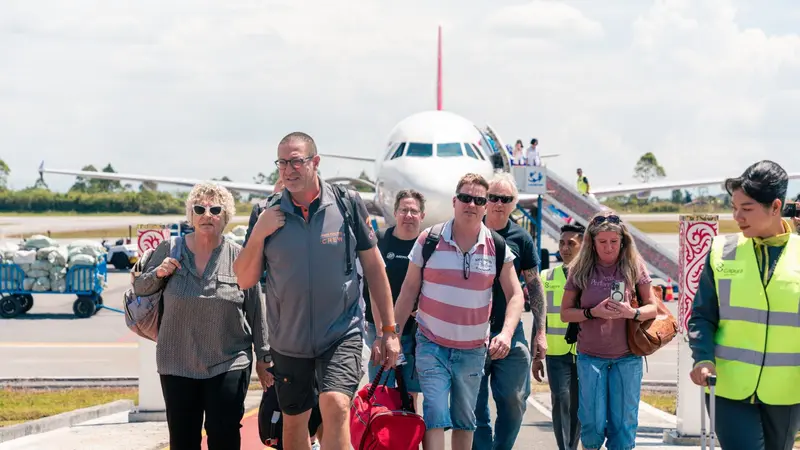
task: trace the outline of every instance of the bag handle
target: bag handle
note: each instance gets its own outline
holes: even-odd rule
[[[367,396],[367,400],[371,401],[378,386],[379,386],[379,382],[385,370],[394,371],[397,384],[401,396],[402,408],[404,411],[415,412],[411,399],[410,393],[408,392],[402,372],[396,368],[386,368],[385,366],[381,365],[376,375],[372,381]]]

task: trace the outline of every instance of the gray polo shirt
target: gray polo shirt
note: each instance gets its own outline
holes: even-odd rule
[[[357,193],[350,191],[352,198],[344,198],[344,203],[354,202],[354,231],[347,226],[337,205],[331,185],[320,180],[321,194],[308,208],[308,221],[304,218],[302,209],[294,204],[287,189],[282,192],[280,207],[286,218],[284,226],[265,240],[264,253],[266,275],[265,294],[270,348],[281,355],[300,358],[313,358],[319,356],[341,339],[352,334],[363,333],[364,309],[361,300],[356,264],[358,251],[368,250],[376,245],[377,239],[369,223],[368,210]],[[249,238],[264,203],[253,207],[245,243]],[[351,273],[346,276],[345,232],[350,233]]]

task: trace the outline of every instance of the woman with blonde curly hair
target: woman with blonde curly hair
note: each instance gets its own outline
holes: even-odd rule
[[[257,358],[255,370],[265,390],[272,382],[272,376],[266,371],[270,356],[267,340],[267,325],[259,284],[247,290],[240,289],[233,271],[233,262],[241,250],[241,246],[223,238],[223,231],[235,213],[234,199],[228,190],[216,184],[201,183],[193,187],[186,201],[186,216],[195,231],[176,242],[174,253],[170,253],[170,241],[162,242],[155,250],[133,285],[134,293],[139,296],[152,295],[161,291],[163,308],[156,351],[157,365],[165,401],[171,449],[200,449],[204,417],[209,450],[240,447],[240,424],[252,368],[252,355],[254,350]]]
[[[577,365],[579,384],[579,402],[578,415],[581,426],[581,441],[585,449],[599,449],[605,443],[609,450],[632,449],[635,444],[642,375],[642,358],[631,353],[627,340],[627,320],[643,321],[657,317],[656,305],[651,299],[651,279],[629,231],[618,215],[611,212],[602,212],[594,216],[589,222],[578,257],[570,265],[561,307],[562,322],[580,323],[577,344]],[[637,295],[641,308],[633,308],[630,302]]]

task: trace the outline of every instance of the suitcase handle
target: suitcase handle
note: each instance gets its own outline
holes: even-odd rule
[[[706,450],[706,444],[708,443],[711,450],[715,450],[715,428],[715,388],[717,379],[716,375],[709,375],[707,378],[707,384],[710,390],[709,409],[710,430],[706,430],[705,387],[701,387],[700,391],[701,395],[701,449]]]

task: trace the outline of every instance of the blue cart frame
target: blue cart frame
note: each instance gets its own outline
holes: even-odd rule
[[[33,306],[33,295],[51,294],[70,295],[76,295],[77,298],[73,304],[73,312],[77,318],[87,318],[93,316],[99,310],[103,308],[124,314],[122,310],[106,306],[103,302],[102,293],[108,278],[106,256],[98,256],[95,265],[76,265],[68,268],[66,275],[66,288],[64,292],[52,291],[40,291],[24,290],[25,273],[18,264],[10,263],[0,264],[0,309],[0,317],[7,318],[12,318],[29,311]]]

